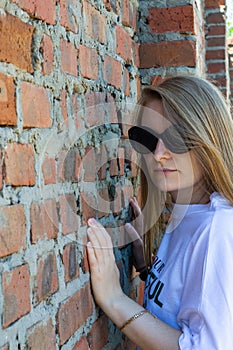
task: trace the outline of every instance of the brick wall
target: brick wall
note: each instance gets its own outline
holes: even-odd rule
[[[201,1],[191,1],[123,0],[0,0],[0,138],[0,350],[13,350],[18,349],[45,350],[132,349],[136,348],[114,326],[96,306],[91,293],[88,264],[85,250],[87,219],[91,216],[98,217],[111,233],[121,232],[128,210],[128,200],[131,195],[141,195],[137,180],[136,157],[127,144],[126,132],[142,84],[156,83],[166,76],[188,72],[208,72],[226,90],[226,79],[223,69],[211,72],[211,64],[222,64],[224,27],[224,19],[217,0],[208,1],[208,8],[204,9]],[[114,237],[116,258],[121,274],[121,282],[125,291],[141,303],[143,294],[143,287],[131,267],[130,245],[118,250],[118,239],[116,233]],[[230,52],[230,73],[232,70],[232,56]],[[213,34],[213,29],[221,32]]]
[[[29,349],[33,350],[74,349],[101,349],[108,343],[110,349],[132,346],[121,335],[95,305],[91,292],[87,259],[85,249],[87,220],[91,215],[99,218],[107,228],[122,227],[128,208],[129,196],[139,194],[135,185],[136,170],[133,155],[125,142],[124,135],[130,109],[135,105],[140,87],[138,72],[138,46],[135,41],[137,5],[135,1],[115,1],[39,0],[31,1],[19,0],[9,1],[0,1],[0,123],[1,127],[0,176],[0,350]],[[142,297],[141,289],[137,289],[138,281],[131,282],[130,246],[121,250],[115,249],[118,265],[122,272],[122,284],[125,290],[137,299]]]

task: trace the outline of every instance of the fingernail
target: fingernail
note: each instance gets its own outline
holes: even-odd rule
[[[90,218],[88,221],[89,224],[91,225],[95,225],[97,223],[95,219],[94,218]]]

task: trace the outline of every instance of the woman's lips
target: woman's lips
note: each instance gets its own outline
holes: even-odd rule
[[[159,173],[168,174],[176,172],[178,170],[174,169],[163,168],[161,169],[155,169],[155,172]]]

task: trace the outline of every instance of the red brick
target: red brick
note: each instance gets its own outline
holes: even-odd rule
[[[68,128],[69,124],[68,126],[68,120],[67,103],[66,98],[67,94],[66,90],[64,90],[60,92],[60,106],[64,122],[65,126]]]
[[[3,323],[3,327],[5,328],[23,316],[30,312],[31,308],[30,299],[30,277],[28,267],[27,265],[23,265],[16,268],[9,272],[3,273],[3,290],[4,300]]]
[[[52,323],[52,319],[49,319],[46,323],[44,322],[40,322],[34,326],[27,330],[27,343],[28,349],[33,350],[56,350],[56,340],[55,329]]]
[[[87,146],[85,150],[85,154],[84,157],[82,161],[82,167],[84,170],[84,181],[89,182],[94,182],[96,178],[96,159],[95,148],[88,146]]]
[[[71,43],[63,39],[62,38],[60,43],[61,47],[61,58],[62,70],[65,72],[74,76],[77,76],[77,51],[74,45]]]
[[[60,0],[60,21],[61,25],[65,27],[66,29],[76,33],[78,32],[78,28],[77,19],[74,18],[74,10],[72,10],[72,8],[77,2],[74,0]]]
[[[75,345],[72,350],[88,350],[88,344],[87,340],[85,336],[83,336]]]
[[[219,25],[220,24],[224,24],[225,22],[225,16],[224,14],[219,12],[220,13],[211,13],[207,16],[206,21],[207,25],[211,24],[215,24]]]
[[[98,77],[98,55],[96,49],[87,47],[80,44],[79,49],[79,56],[81,71],[82,76],[85,78],[96,80]]]
[[[12,2],[17,4],[20,8],[32,15],[36,14],[35,13],[36,0],[12,0]]]
[[[33,147],[28,144],[24,144],[11,143],[7,145],[5,152],[5,181],[7,185],[18,186],[31,186],[35,185],[35,172],[34,165],[35,163]]]
[[[110,203],[109,198],[108,189],[100,189],[98,192],[98,201],[97,199],[98,207],[98,218],[100,218],[104,216],[108,216],[110,212]]]
[[[87,237],[85,237],[87,236],[83,237],[83,258],[81,262],[81,265],[83,273],[85,273],[89,272],[90,268],[89,270],[89,263],[87,253],[87,246],[86,248],[87,242]]]
[[[225,47],[225,36],[223,36],[221,37],[209,38],[207,41],[208,48],[211,47]]]
[[[122,57],[129,65],[132,60],[132,40],[130,36],[122,27],[118,26],[116,28],[116,38],[117,44],[116,49],[116,53]]]
[[[152,33],[176,32],[183,33],[190,33],[195,34],[194,25],[194,15],[193,6],[188,5],[186,6],[180,6],[165,8],[153,8],[149,9],[149,24]]]
[[[83,9],[84,19],[86,24],[84,27],[86,34],[103,44],[107,43],[106,42],[106,28],[107,24],[106,17],[103,15],[90,4],[85,0],[83,2]]]
[[[71,281],[79,276],[79,268],[77,252],[77,244],[75,243],[70,243],[65,246],[62,258],[65,270],[65,282],[67,283]]]
[[[54,55],[53,44],[50,36],[44,34],[42,40],[40,48],[40,52],[42,53],[43,57],[42,69],[42,73],[45,75],[52,73],[52,72],[54,68],[53,59],[54,61]]]
[[[78,149],[72,148],[67,151],[60,152],[58,159],[58,173],[59,181],[67,181],[76,182],[78,181],[80,177],[81,157],[79,153]]]
[[[134,4],[128,0],[123,0],[122,2],[121,0],[122,12],[122,24],[125,26],[133,28],[136,32],[137,26],[137,12],[136,8]]]
[[[113,200],[110,205],[110,207],[111,209],[115,216],[116,215],[117,215],[121,213],[122,209],[122,205],[121,190],[121,186],[117,185],[115,187],[115,195]]]
[[[57,267],[56,258],[55,254],[52,252],[45,257],[40,258],[39,263],[38,261],[37,280],[37,300],[40,301],[47,299],[47,297],[55,293],[58,289],[58,274]]]
[[[122,177],[123,176],[125,172],[124,173],[125,157],[124,148],[120,147],[118,149],[118,157],[119,169],[119,173]]]
[[[97,209],[97,204],[96,199],[93,193],[89,192],[82,192],[81,195],[81,209],[82,221],[82,225],[86,225],[89,218],[92,217],[96,217]]]
[[[187,66],[194,67],[196,60],[196,42],[192,41],[175,41],[171,42],[163,42],[155,44],[142,44],[140,47],[140,68],[147,68],[165,66]]]
[[[99,92],[91,92],[86,94],[86,119],[90,126],[99,125],[100,125],[104,124],[105,120],[106,103],[105,101],[106,97],[105,93]]]
[[[104,65],[104,80],[109,84],[117,88],[117,89],[121,89],[122,77],[122,67],[120,62],[116,60],[109,56],[105,56]]]
[[[4,62],[11,63],[16,66],[27,71],[27,72],[32,73],[33,71],[31,56],[32,36],[34,28],[30,25],[23,22],[19,19],[9,14],[0,13],[0,40],[1,44],[0,55],[0,61]]]
[[[37,203],[32,203],[30,210],[31,220],[31,239],[32,243],[36,243],[40,239],[52,239],[57,238],[59,222],[58,214],[58,210],[56,201],[52,199],[43,202]]]
[[[90,350],[100,350],[107,344],[108,338],[108,319],[105,315],[101,317],[94,323],[90,332],[88,335],[88,341],[90,346]]]
[[[205,0],[205,7],[208,8],[215,8],[220,7],[225,5],[225,0]]]
[[[23,82],[21,86],[21,91],[22,107],[24,122],[24,128],[30,128],[34,127],[43,128],[47,128],[51,127],[52,123],[52,119],[50,115],[50,105],[48,95],[46,89],[42,87],[34,85],[29,83]]]
[[[226,66],[225,68],[225,64],[224,62],[222,63],[210,63],[207,65],[208,71],[209,74],[214,73],[225,72]]]
[[[90,290],[90,285],[88,282],[84,287],[79,290],[60,306],[57,316],[58,331],[60,338],[60,345],[63,345],[74,333],[87,319],[91,315],[93,310],[91,293]]]
[[[129,72],[127,68],[124,69],[123,82],[123,87],[125,96],[130,96],[130,76]]]
[[[135,66],[139,68],[140,64],[139,49],[139,44],[134,42],[132,43],[133,47],[133,58]]]
[[[107,93],[107,102],[106,109],[107,119],[109,123],[118,123],[118,118],[116,106],[115,100],[113,96],[109,93]]]
[[[15,205],[11,206],[0,207],[0,258],[14,253],[22,249],[26,248],[26,220],[24,212],[24,207],[20,205]]]
[[[43,1],[39,0],[35,0],[35,15],[40,19],[50,24],[55,24],[56,22],[56,0],[49,0]]]
[[[207,50],[206,54],[206,58],[207,62],[209,60],[225,60],[225,50],[218,49],[220,50]]]
[[[224,25],[211,25],[213,26],[209,26],[207,32],[207,36],[208,34],[207,40],[208,38],[209,37],[219,35],[225,35],[226,31],[226,26]]]
[[[100,145],[100,149],[98,153],[96,153],[96,171],[99,180],[105,180],[106,178],[106,171],[107,167],[108,157],[105,145],[106,144],[102,143]]]
[[[60,196],[60,214],[62,226],[62,231],[63,235],[66,235],[73,232],[77,232],[78,227],[77,206],[75,198],[73,194],[68,194]]]
[[[9,350],[9,345],[8,344],[4,345],[4,346],[0,348],[0,350]]]
[[[116,158],[112,159],[110,161],[109,171],[110,177],[118,176],[118,163]]]
[[[14,81],[12,77],[8,77],[1,73],[0,74],[0,125],[17,125],[16,103],[15,92]]]
[[[45,157],[42,166],[42,170],[44,179],[44,183],[45,185],[49,184],[56,183],[56,167],[55,160],[54,158],[50,158],[46,156]]]

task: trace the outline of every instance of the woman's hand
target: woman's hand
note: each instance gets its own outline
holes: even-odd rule
[[[107,313],[110,307],[111,308],[115,301],[122,297],[124,295],[119,281],[119,271],[115,261],[115,257],[114,257],[112,241],[108,233],[100,223],[93,219],[88,219],[89,228],[87,230],[89,241],[87,245],[88,258],[90,267],[92,287],[96,303]]]
[[[141,272],[146,269],[146,265],[143,248],[143,243],[142,239],[143,233],[143,215],[141,211],[140,207],[135,197],[131,198],[129,203],[131,206],[133,210],[135,218],[133,224],[128,223],[125,225],[125,229],[131,240],[132,244],[133,261],[133,265],[135,266],[137,272]]]

